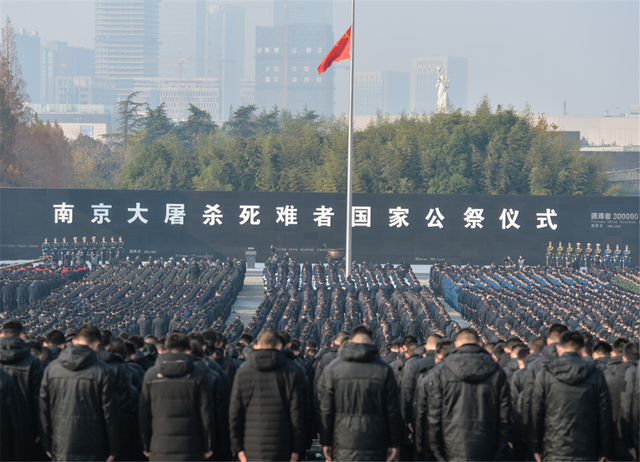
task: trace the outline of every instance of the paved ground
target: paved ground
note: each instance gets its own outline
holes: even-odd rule
[[[264,298],[264,293],[262,275],[262,268],[248,269],[243,289],[234,305],[230,321],[239,315],[242,321],[245,326],[249,323],[256,309]],[[451,307],[441,298],[439,298],[452,319],[458,323],[462,328],[469,326],[469,323],[462,318],[459,313]],[[429,288],[429,278],[428,271],[424,273],[417,273],[416,276],[423,285]]]

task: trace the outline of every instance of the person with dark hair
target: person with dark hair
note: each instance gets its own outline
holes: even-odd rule
[[[532,398],[531,442],[535,460],[578,460],[593,461],[611,457],[613,431],[611,402],[605,377],[593,363],[584,360],[580,354],[584,341],[582,334],[576,331],[566,331],[561,336],[560,341],[556,346],[559,356],[557,360],[547,363],[536,377]]]
[[[52,355],[54,360],[57,359],[62,350],[65,346],[65,338],[64,333],[59,330],[53,330],[45,336],[45,340],[43,344],[44,347],[48,348]]]
[[[21,433],[24,437],[27,452],[34,451],[34,445],[38,439],[38,406],[40,386],[42,377],[42,370],[40,361],[32,354],[29,345],[23,340],[25,336],[23,326],[19,321],[9,320],[3,324],[0,342],[0,369],[4,370],[12,377],[18,393],[18,406],[22,413],[22,426]]]
[[[100,346],[101,334],[97,327],[90,325],[83,325],[70,345],[61,352],[59,358],[45,370],[40,391],[40,422],[43,445],[48,456],[54,460],[103,460],[112,461],[120,454],[121,442],[119,430],[120,422],[116,387],[114,378],[109,366],[99,360],[96,352]]]
[[[295,461],[303,456],[305,445],[305,418],[312,417],[304,415],[305,402],[304,391],[304,374],[287,360],[281,351],[283,346],[281,338],[275,330],[265,330],[259,335],[253,351],[238,370],[232,388],[229,416],[232,449],[241,462],[249,460],[286,460]]]
[[[211,458],[215,447],[214,430],[215,422],[212,391],[205,371],[195,366],[193,358],[189,354],[191,347],[188,337],[180,332],[172,332],[165,340],[166,353],[162,355],[162,360],[145,373],[139,406],[139,423],[145,456],[154,461],[179,460],[199,460]]]
[[[511,405],[506,374],[484,349],[479,344],[479,337],[473,329],[465,328],[458,332],[454,342],[455,348],[434,371],[428,392],[428,433],[430,449],[439,460],[499,460],[507,455],[510,430]]]
[[[321,441],[325,460],[394,460],[397,454],[401,438],[402,424],[398,389],[391,367],[379,357],[378,351],[373,342],[373,334],[367,326],[361,325],[353,328],[351,341],[344,346],[338,357],[325,368],[322,379],[320,401]]]
[[[598,341],[593,347],[592,357],[597,367],[604,373],[611,358],[611,354],[613,350],[610,344],[604,341]]]
[[[634,458],[625,444],[622,437],[623,433],[622,410],[621,400],[625,385],[625,377],[628,370],[636,364],[637,358],[629,360],[634,357],[632,352],[634,344],[636,348],[636,357],[637,355],[637,344],[630,343],[626,338],[618,338],[614,341],[613,350],[613,356],[607,365],[604,373],[611,400],[613,421],[615,426],[613,441],[613,460],[618,461],[629,461],[634,460]],[[626,349],[626,345],[631,345],[631,348]]]

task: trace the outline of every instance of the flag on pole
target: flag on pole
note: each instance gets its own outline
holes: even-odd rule
[[[351,55],[351,26],[345,33],[341,38],[340,38],[329,52],[324,58],[317,69],[320,74],[324,73],[333,63],[347,59],[350,59]]]

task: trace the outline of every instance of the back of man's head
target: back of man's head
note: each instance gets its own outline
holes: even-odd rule
[[[598,341],[593,347],[593,356],[595,360],[595,358],[606,357],[610,357],[611,352],[612,348],[610,344],[604,341]]]
[[[334,337],[333,344],[336,346],[341,346],[345,339],[346,338],[350,336],[345,332],[340,332]]]
[[[528,345],[531,353],[537,353],[542,351],[546,345],[546,338],[544,337],[537,337],[531,340],[530,340]]]
[[[259,334],[257,341],[256,349],[281,349],[283,345],[282,339],[278,332],[274,330],[267,330]]]
[[[373,344],[373,334],[370,328],[365,325],[359,325],[354,328],[352,332],[351,341],[352,343],[363,344]]]
[[[417,344],[417,339],[416,337],[411,335],[408,335],[404,337],[402,344],[403,347],[407,348],[411,345],[413,344]]]
[[[425,348],[428,351],[435,351],[437,347],[438,342],[442,337],[441,335],[435,334],[431,334],[427,337],[426,341]]]
[[[624,347],[629,341],[628,339],[621,337],[617,338],[616,338],[612,346],[612,352],[613,352],[615,356],[622,356],[623,354]]]
[[[560,342],[560,338],[563,333],[568,331],[568,327],[562,324],[553,324],[549,330],[549,335],[547,339],[547,344],[549,345]]]
[[[2,335],[6,337],[18,337],[24,333],[24,329],[20,321],[16,320],[11,320],[6,322],[2,326]]]
[[[97,344],[101,341],[101,333],[99,329],[95,326],[90,324],[86,324],[81,327],[76,336],[75,343],[92,347]]]
[[[445,355],[447,349],[450,345],[454,343],[451,339],[447,338],[441,338],[437,343],[436,349],[436,353],[439,357],[443,358]]]
[[[579,353],[584,345],[584,341],[583,337],[581,333],[577,331],[565,331],[560,337],[560,341],[559,343],[562,348],[563,352],[568,352]]]
[[[517,344],[522,342],[519,338],[515,337],[511,337],[513,338],[509,338],[506,343],[505,350],[510,351],[514,350],[513,349],[513,346]]]
[[[459,331],[454,342],[457,349],[461,346],[470,344],[477,345],[479,344],[479,338],[475,330],[468,328],[464,328]]]
[[[623,357],[628,361],[637,361],[640,359],[639,346],[638,342],[629,342],[624,345],[623,353]]]
[[[165,350],[171,353],[185,353],[190,350],[191,346],[188,337],[184,334],[180,332],[171,332],[167,337],[165,341]]]
[[[45,338],[45,342],[47,343],[47,346],[60,346],[65,344],[65,336],[63,332],[59,330],[53,330],[47,334]]]
[[[510,357],[513,358],[517,359],[519,351],[526,349],[528,354],[528,346],[523,343],[517,343],[512,346],[511,350]]]

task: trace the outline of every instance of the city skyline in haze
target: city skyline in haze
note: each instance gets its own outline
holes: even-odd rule
[[[494,107],[500,104],[522,110],[528,102],[533,113],[562,114],[564,101],[570,115],[602,115],[606,110],[612,115],[629,112],[632,104],[638,104],[640,97],[640,48],[639,3],[634,1],[505,1],[498,2],[474,1],[361,1],[356,2],[355,43],[355,70],[411,72],[413,58],[424,56],[456,56],[468,59],[467,109],[472,110],[486,93]],[[0,7],[1,18],[10,17],[14,27],[38,31],[42,41],[59,40],[74,46],[95,49],[94,0],[61,1],[25,0],[1,0]],[[244,77],[255,79],[256,27],[272,25],[272,16],[252,5],[269,5],[273,2],[256,0],[251,2],[233,1],[234,5],[245,6]],[[348,109],[348,61],[334,64],[334,114],[346,113]],[[334,40],[340,36],[350,24],[350,1],[324,1],[332,7]],[[291,1],[291,6],[307,3]]]

